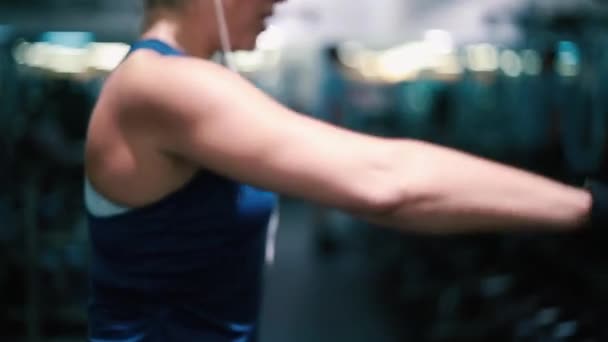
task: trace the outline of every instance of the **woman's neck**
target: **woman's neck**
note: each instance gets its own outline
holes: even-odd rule
[[[146,26],[141,36],[142,39],[158,39],[182,51],[191,56],[207,59],[211,57],[219,48],[219,44],[216,35],[212,33],[202,25],[198,30],[194,30],[188,29],[183,20],[176,14],[165,12],[160,13],[156,13],[146,20]]]

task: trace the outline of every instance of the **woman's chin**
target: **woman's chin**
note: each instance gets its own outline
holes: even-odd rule
[[[250,51],[255,49],[256,47],[257,36],[254,36],[256,37],[245,39],[241,40],[243,41],[235,42],[235,43],[233,47],[233,50],[237,51]]]

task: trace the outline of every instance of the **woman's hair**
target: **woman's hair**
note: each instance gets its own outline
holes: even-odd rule
[[[146,30],[150,25],[153,20],[153,12],[160,10],[175,10],[180,8],[187,0],[143,0],[144,9],[144,13],[142,25],[142,30]]]
[[[186,0],[144,0],[145,8],[149,10],[149,9],[162,8],[172,8],[179,7]]]

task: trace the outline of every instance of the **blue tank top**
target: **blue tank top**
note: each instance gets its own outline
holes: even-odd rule
[[[88,212],[88,221],[92,246],[91,259],[91,294],[89,306],[89,340],[93,342],[144,342],[193,341],[216,342],[251,342],[256,340],[256,330],[260,303],[266,228],[277,199],[275,194],[244,185],[210,172],[201,171],[185,186],[156,203],[108,217],[100,217]],[[148,40],[134,44],[132,50],[150,49],[168,56],[182,56],[183,54],[160,41]]]

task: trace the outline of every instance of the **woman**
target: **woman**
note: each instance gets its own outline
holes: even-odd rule
[[[416,141],[385,139],[350,132],[290,111],[263,94],[236,74],[207,60],[223,43],[216,22],[224,9],[231,40],[237,48],[250,50],[277,0],[224,0],[222,8],[214,8],[212,0],[150,0],[146,2],[146,26],[140,42],[106,82],[91,119],[86,150],[87,198],[92,245],[92,295],[90,309],[90,341],[251,341],[255,339],[260,290],[260,277],[266,225],[276,202],[274,191],[341,209],[382,226],[438,233],[508,229],[530,226],[567,231],[582,226],[589,218],[592,202],[591,193],[457,152]]]

